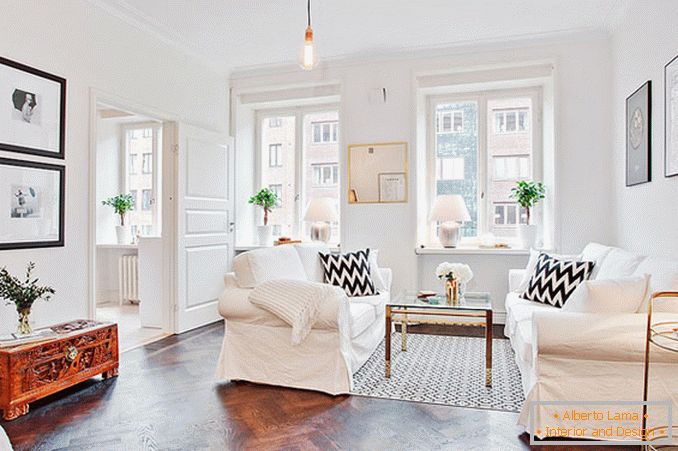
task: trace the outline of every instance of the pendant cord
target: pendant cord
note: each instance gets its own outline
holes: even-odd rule
[[[309,0],[307,2],[307,24],[309,28],[311,25],[311,1]]]

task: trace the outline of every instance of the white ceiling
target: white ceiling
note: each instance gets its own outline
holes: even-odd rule
[[[508,40],[578,31],[605,30],[620,16],[630,0],[312,0],[312,21],[320,58],[330,58],[381,53],[390,53],[418,48],[444,47],[468,43]],[[303,40],[306,17],[306,0],[90,0],[107,11],[222,70],[272,64],[296,63]]]

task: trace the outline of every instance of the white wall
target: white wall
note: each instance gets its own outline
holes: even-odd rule
[[[11,271],[20,272],[29,260],[36,262],[41,282],[55,287],[57,293],[51,302],[35,304],[33,316],[37,326],[88,316],[88,274],[87,270],[88,228],[88,213],[93,204],[88,195],[90,88],[96,88],[150,108],[172,114],[184,121],[222,132],[227,132],[228,108],[227,78],[202,66],[194,60],[120,21],[83,0],[56,1],[26,0],[4,0],[0,8],[0,55],[64,77],[68,81],[66,148],[66,245],[62,248],[0,252],[0,266],[7,266]],[[15,329],[16,314],[3,304],[0,308],[0,333]],[[30,159],[18,154],[0,152],[0,156],[13,158]],[[30,158],[34,160],[49,161],[49,159]]]
[[[614,128],[613,151],[614,190],[615,210],[613,217],[616,227],[617,245],[639,252],[675,258],[678,253],[678,177],[664,178],[664,65],[678,54],[678,14],[675,0],[635,0],[623,21],[617,26],[612,38],[614,82],[613,109]],[[647,80],[652,80],[652,183],[625,188],[625,98]]]
[[[440,256],[415,256],[417,212],[415,195],[415,155],[426,151],[417,147],[417,120],[416,77],[420,74],[459,70],[468,67],[479,68],[537,61],[552,61],[555,66],[554,82],[555,120],[555,156],[556,160],[555,191],[551,193],[555,214],[555,246],[565,252],[579,251],[590,240],[610,242],[612,238],[611,174],[609,168],[609,151],[611,139],[610,108],[610,43],[607,35],[571,35],[561,42],[537,43],[530,41],[497,48],[484,47],[459,49],[447,53],[380,59],[361,59],[330,62],[309,73],[293,68],[272,68],[232,74],[233,94],[278,86],[335,82],[341,82],[342,239],[342,248],[349,249],[368,246],[379,248],[381,264],[393,268],[395,289],[431,288],[434,281],[426,276],[440,259]],[[347,167],[347,145],[383,141],[408,141],[410,148],[410,202],[406,204],[348,204],[346,195]],[[447,255],[446,260],[471,262],[480,282],[476,288],[493,292],[498,313],[503,311],[503,295],[507,287],[506,277],[509,268],[524,265],[528,257],[502,256],[471,256]],[[369,90],[387,87],[387,104],[369,103]],[[237,154],[252,152],[252,148],[237,146]],[[249,178],[239,188],[248,191]]]
[[[96,217],[97,221],[96,230],[97,244],[113,244],[117,242],[115,226],[119,224],[119,219],[110,206],[104,206],[101,202],[121,192],[121,168],[122,164],[121,155],[122,151],[121,144],[121,128],[119,120],[99,118],[97,122],[97,160],[96,165],[97,175],[96,198],[95,203],[97,212]]]

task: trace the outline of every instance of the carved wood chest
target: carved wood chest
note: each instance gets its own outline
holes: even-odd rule
[[[104,379],[117,376],[119,363],[118,338],[117,325],[84,320],[78,320],[50,327],[57,336],[40,342],[0,349],[0,407],[4,420],[11,420],[28,413],[28,404],[100,374]]]

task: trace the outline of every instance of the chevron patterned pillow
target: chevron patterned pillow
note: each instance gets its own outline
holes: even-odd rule
[[[521,296],[525,299],[550,305],[561,308],[578,285],[589,278],[595,262],[585,261],[573,261],[559,260],[543,253],[539,257],[533,273],[531,277],[526,290]]]
[[[319,253],[324,271],[324,282],[343,288],[349,297],[364,296],[369,296],[378,294],[371,277],[369,262],[369,249],[343,254],[331,254]]]

